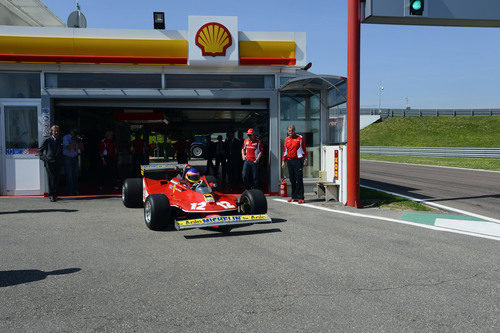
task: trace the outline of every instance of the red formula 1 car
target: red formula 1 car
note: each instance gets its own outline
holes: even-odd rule
[[[194,179],[189,178],[189,173],[195,169],[189,166],[167,163],[156,163],[154,164],[141,166],[141,172],[144,178],[130,178],[125,180],[122,189],[122,201],[125,206],[131,208],[144,206],[144,217],[147,227],[152,230],[178,230],[205,227],[213,227],[223,231],[229,231],[232,227],[243,226],[263,222],[272,222],[267,214],[267,202],[262,190],[247,190],[240,196],[225,194],[217,191],[216,179],[212,176],[196,176],[196,173],[192,173]]]

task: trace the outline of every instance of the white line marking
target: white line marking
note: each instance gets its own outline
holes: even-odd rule
[[[377,188],[364,185],[359,185],[362,187],[379,191],[386,193],[404,198],[415,201],[427,204],[427,205],[432,206],[446,210],[456,212],[465,215],[474,217],[488,221],[496,223],[500,223],[500,220],[493,218],[477,214],[463,210],[447,206],[432,202],[427,201],[423,199],[420,199],[401,194],[384,190]]]
[[[406,225],[410,225],[423,228],[454,233],[467,235],[482,238],[500,241],[500,237],[491,236],[470,232],[451,229],[429,225],[406,221],[390,218],[357,213],[338,210],[328,208],[309,204],[303,203],[305,204],[291,203],[292,204],[326,211],[341,214],[347,215],[367,218],[380,220],[392,222]],[[289,204],[287,200],[281,199],[272,199],[276,201]]]
[[[384,163],[401,164],[417,166],[435,167],[438,168],[446,168],[463,170],[474,171],[487,172],[496,173],[500,173],[500,171],[491,170],[479,169],[466,168],[456,167],[447,166],[433,165],[421,164],[409,163],[399,162],[385,161],[366,159],[362,159],[360,160],[367,161],[377,162]],[[390,155],[385,155],[388,156],[392,156]]]
[[[457,230],[472,232],[479,234],[489,235],[491,236],[500,237],[500,225],[496,223],[465,220],[456,220],[452,219],[436,218],[434,225],[437,226]]]

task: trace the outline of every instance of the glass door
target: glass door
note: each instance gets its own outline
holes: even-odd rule
[[[40,135],[39,129],[40,109],[40,103],[32,103],[24,101],[22,102],[0,102],[0,113],[1,119],[0,126],[1,130],[0,145],[0,193],[3,195],[31,195],[43,193],[41,185],[43,166],[40,162],[38,155],[38,150]]]

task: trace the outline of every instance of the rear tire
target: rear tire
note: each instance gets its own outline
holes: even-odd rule
[[[241,214],[263,214],[267,213],[267,201],[265,196],[263,192],[257,189],[253,189],[245,191],[240,197],[239,200],[239,210]]]
[[[202,158],[205,154],[204,147],[200,145],[193,145],[190,149],[191,155],[192,157],[197,158]]]
[[[169,200],[164,194],[152,194],[147,197],[144,207],[144,215],[145,223],[148,228],[152,230],[175,230],[175,224]]]
[[[124,181],[122,188],[122,201],[124,205],[128,208],[138,208],[143,206],[142,198],[143,186],[142,178],[129,178]]]

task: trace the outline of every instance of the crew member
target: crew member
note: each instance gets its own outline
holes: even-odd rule
[[[148,161],[148,146],[145,141],[141,136],[139,132],[135,132],[135,138],[130,143],[130,151],[132,155],[132,160],[133,174],[136,176],[140,175],[140,166],[149,164]]]
[[[296,134],[294,124],[287,127],[288,137],[285,139],[283,156],[282,161],[282,168],[284,168],[286,161],[292,188],[292,195],[288,202],[296,201],[300,204],[305,202],[304,201],[303,167],[307,166],[307,154],[305,142],[302,136]]]
[[[118,173],[117,164],[118,156],[118,152],[117,145],[114,139],[113,131],[110,130],[105,133],[105,138],[101,140],[99,147],[99,153],[101,161],[102,166],[102,170],[100,179],[99,190],[101,190],[105,182],[109,180],[115,191],[119,189],[118,184],[118,179],[117,177]]]
[[[214,172],[215,168],[213,161],[213,156],[214,158],[216,148],[214,143],[212,142],[211,137],[212,136],[208,135],[208,141],[207,139],[205,158],[206,156],[207,161],[205,173],[207,175],[212,174],[216,176],[217,176],[217,172],[215,170]],[[210,171],[212,170],[213,172]]]
[[[259,188],[259,162],[262,155],[263,146],[260,140],[256,138],[254,130],[251,127],[247,132],[248,138],[244,140],[242,151],[241,149],[242,158],[244,162],[242,173],[243,182],[246,189],[255,189]]]
[[[226,150],[227,157],[227,170],[229,181],[230,189],[235,190],[239,187],[242,170],[242,160],[241,156],[242,140],[235,138],[233,132],[227,132],[227,152]]]
[[[48,178],[48,183],[49,188],[48,195],[51,202],[55,202],[57,199],[57,192],[59,173],[62,156],[62,143],[59,137],[60,129],[58,125],[53,125],[50,130],[50,137],[44,140],[42,144],[39,148],[40,159],[44,162]]]
[[[180,164],[186,164],[188,161],[188,155],[189,143],[185,140],[183,136],[181,135],[180,137],[173,145],[174,150],[177,161]]]
[[[64,165],[66,177],[66,181],[67,191],[69,195],[78,195],[78,179],[79,171],[78,158],[79,150],[83,148],[83,143],[81,142],[81,138],[77,136],[77,129],[71,129],[69,133],[63,137],[63,145]]]
[[[227,146],[225,142],[223,142],[222,137],[221,135],[218,135],[216,144],[215,145],[215,175],[217,178],[219,170],[219,165],[221,165],[222,171],[222,183],[225,182],[226,174],[226,154]]]

